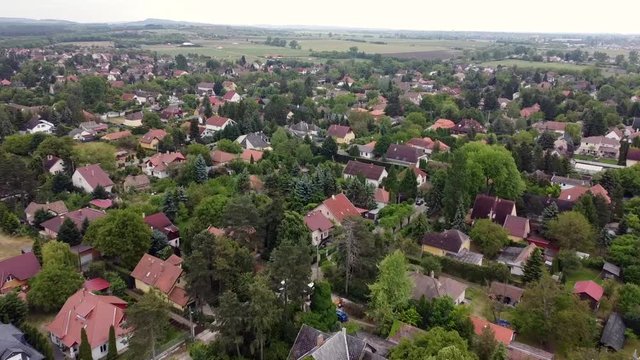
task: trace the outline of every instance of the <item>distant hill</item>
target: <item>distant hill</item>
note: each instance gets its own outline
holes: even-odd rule
[[[149,18],[144,20],[138,21],[127,22],[113,23],[113,25],[126,26],[147,26],[151,25],[162,26],[210,26],[213,24],[200,23],[194,22],[180,21],[164,19],[159,19]]]
[[[38,19],[18,18],[0,17],[0,24],[9,24],[40,25],[72,25],[77,23],[72,21],[52,19]]]

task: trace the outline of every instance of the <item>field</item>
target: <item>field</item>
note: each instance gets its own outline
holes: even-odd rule
[[[82,47],[114,47],[114,43],[111,41],[79,41],[77,42],[61,42],[57,44],[62,45],[72,45]]]
[[[302,49],[292,49],[288,47],[276,47],[263,44],[265,38],[243,38],[219,40],[194,40],[193,43],[201,47],[182,47],[173,44],[153,45],[142,47],[148,50],[156,51],[161,54],[176,55],[180,53],[194,53],[224,59],[236,59],[243,55],[251,59],[262,58],[270,56],[277,56],[295,58],[308,58],[311,51],[347,51],[352,47],[357,47],[359,51],[391,55],[399,57],[428,58],[444,58],[454,56],[461,53],[465,49],[472,49],[487,46],[488,43],[479,41],[456,41],[367,38],[366,42],[362,42],[338,39],[301,37],[294,38],[300,45]],[[371,41],[385,42],[387,44],[375,44]]]
[[[495,67],[499,65],[509,67],[516,66],[520,68],[543,69],[558,70],[581,71],[589,68],[593,68],[593,66],[582,65],[561,63],[551,63],[535,62],[522,60],[512,59],[502,60],[485,62],[478,65],[482,66]]]
[[[18,237],[10,236],[0,233],[0,260],[3,259],[21,254],[21,248],[32,245],[33,240],[27,237]]]

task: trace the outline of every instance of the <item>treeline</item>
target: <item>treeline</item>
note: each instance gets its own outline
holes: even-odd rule
[[[270,36],[268,36],[264,43],[266,45],[281,47],[286,47],[287,45],[287,41],[286,39],[282,39],[277,37],[273,38]]]

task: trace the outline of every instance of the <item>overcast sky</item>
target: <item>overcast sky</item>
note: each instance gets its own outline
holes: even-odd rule
[[[390,1],[374,0],[166,0],[0,0],[0,16],[45,19],[61,19],[82,22],[113,22],[142,20],[146,18],[155,18],[223,24],[246,25],[312,25],[421,30],[488,31],[515,32],[577,32],[600,33],[640,33],[640,26],[637,17],[640,12],[640,0],[611,0],[600,2],[585,0],[542,0],[528,1],[506,0],[394,0]]]

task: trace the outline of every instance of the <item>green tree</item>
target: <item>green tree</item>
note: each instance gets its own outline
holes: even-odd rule
[[[331,286],[329,282],[323,281],[319,281],[314,284],[313,292],[311,298],[311,311],[307,312],[302,315],[302,322],[318,330],[328,332],[333,331],[338,325],[336,314],[336,307],[332,300],[331,293]]]
[[[213,110],[209,99],[208,96],[204,96],[202,103],[204,110],[204,116],[207,118],[209,118],[213,116]]]
[[[368,184],[365,178],[360,176],[347,180],[345,190],[345,194],[354,205],[361,208],[366,209],[372,209],[376,207],[374,195],[374,189],[373,185]]]
[[[458,207],[457,205],[456,211],[453,218],[451,222],[451,228],[457,230],[464,232],[467,230],[466,217],[467,212],[466,208],[462,202],[459,202]]]
[[[0,298],[0,322],[5,323],[9,323],[14,325],[18,327],[25,321],[28,313],[28,309],[27,305],[23,300],[19,298],[16,292],[10,292],[4,296]]]
[[[42,262],[43,266],[57,265],[64,266],[71,268],[77,268],[79,263],[78,260],[77,255],[71,252],[69,244],[58,241],[52,240],[44,244],[42,248]]]
[[[198,154],[195,159],[194,164],[194,170],[195,180],[197,183],[201,183],[205,182],[208,178],[208,174],[206,162],[201,154]]]
[[[244,341],[244,333],[247,327],[249,320],[246,313],[247,304],[243,304],[238,298],[237,294],[231,291],[225,291],[220,298],[219,302],[219,306],[216,310],[217,316],[217,320],[214,324],[214,329],[218,331],[220,342],[226,345],[231,345],[234,347],[237,357],[241,357],[240,347]]]
[[[260,360],[264,360],[264,347],[269,336],[275,329],[279,321],[281,310],[278,306],[278,301],[276,295],[269,286],[266,278],[262,276],[256,276],[253,281],[249,286],[250,301],[248,302],[247,314],[250,320],[249,327],[254,339],[251,344],[251,352],[257,356]]]
[[[170,326],[169,317],[169,304],[153,291],[144,294],[140,300],[129,307],[126,312],[128,326],[139,331],[134,331],[130,339],[130,351],[138,358],[148,358],[150,355],[155,358],[157,344],[165,335]]]
[[[552,202],[551,204],[543,209],[542,218],[542,232],[545,236],[546,235],[549,229],[549,222],[557,218],[559,214],[559,210],[557,205],[556,202]]]
[[[182,70],[188,70],[188,65],[187,60],[185,56],[181,54],[179,54],[175,56],[175,64],[177,69]]]
[[[406,169],[404,173],[403,177],[399,184],[398,192],[403,195],[404,199],[411,200],[415,199],[417,195],[417,188],[418,184],[416,175],[414,173],[411,169]]]
[[[118,357],[118,353],[116,339],[115,330],[113,325],[111,325],[109,329],[108,348],[107,360],[114,360]]]
[[[67,266],[55,264],[49,266],[45,264],[44,268],[31,281],[31,288],[27,295],[28,302],[31,306],[44,312],[52,312],[61,308],[65,301],[81,287],[84,281],[83,277],[73,268]]]
[[[338,282],[344,286],[344,294],[349,295],[354,286],[361,294],[367,291],[359,287],[374,280],[376,271],[375,266],[379,254],[375,250],[375,240],[373,235],[368,227],[366,222],[361,217],[351,217],[343,220],[341,229],[335,234],[336,242],[336,259],[338,274],[332,281],[334,283]]]
[[[556,240],[559,246],[566,249],[572,249],[589,250],[594,247],[596,234],[592,226],[584,216],[580,213],[575,211],[560,213],[557,218],[549,222],[548,229],[548,236]]]
[[[81,341],[79,349],[78,358],[80,360],[93,360],[91,346],[88,340],[87,334],[85,328],[83,328],[85,327],[81,328]]]
[[[381,333],[385,334],[389,332],[391,326],[398,317],[401,312],[405,310],[408,306],[413,286],[412,281],[408,275],[408,264],[404,255],[401,251],[397,250],[384,258],[379,265],[379,273],[375,283],[369,285],[371,297],[368,314],[377,324]]]
[[[125,296],[125,292],[127,288],[127,285],[123,279],[115,272],[107,272],[105,275],[106,279],[110,284],[109,290],[114,296],[123,297]]]
[[[485,327],[482,331],[480,335],[474,337],[472,345],[473,345],[474,352],[478,355],[479,360],[492,360],[494,354],[498,348],[499,344],[495,338],[495,334],[493,330],[489,327]]]
[[[193,118],[190,122],[189,131],[189,138],[192,140],[190,141],[199,142],[201,138],[200,134],[200,130],[198,124],[198,120]]]
[[[105,189],[100,185],[98,185],[91,194],[93,199],[108,199],[109,197],[109,195]]]
[[[531,255],[527,260],[523,269],[523,280],[525,283],[529,283],[538,281],[543,276],[544,272],[544,261],[543,257],[542,252],[539,248],[536,248]]]
[[[336,155],[338,150],[338,146],[333,137],[329,136],[327,136],[323,142],[321,146],[321,154],[326,157],[326,158],[331,159]]]
[[[220,139],[216,144],[216,148],[219,150],[235,154],[239,154],[243,152],[242,146],[238,143],[234,141],[232,141],[228,139]]]
[[[115,210],[108,213],[105,217],[98,219],[91,223],[84,238],[95,247],[104,256],[116,258],[126,267],[133,268],[137,263],[145,252],[149,250],[151,243],[151,238],[152,232],[148,225],[144,222],[142,216],[131,210]]]
[[[389,356],[389,360],[414,360],[435,359],[439,360],[452,359],[470,360],[474,358],[469,354],[466,341],[455,331],[448,331],[439,327],[435,327],[427,332],[416,336],[411,339],[403,339],[400,344],[390,350]],[[437,357],[438,353],[446,349],[445,353],[451,351],[450,346],[461,352],[462,357],[448,357],[444,355],[441,357]]]
[[[509,242],[508,234],[504,228],[488,219],[481,219],[476,221],[469,234],[472,240],[482,253],[488,257],[491,258],[495,257],[503,247],[507,245]]]
[[[78,245],[82,240],[82,235],[78,229],[76,225],[71,219],[71,218],[66,217],[62,223],[58,232],[57,239],[72,246]]]

